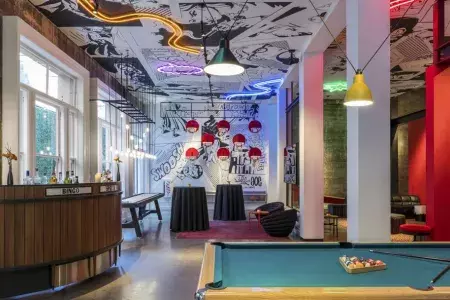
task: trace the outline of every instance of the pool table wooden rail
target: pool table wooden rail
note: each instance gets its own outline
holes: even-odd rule
[[[259,300],[280,299],[284,300],[317,299],[330,299],[334,300],[355,299],[397,299],[401,300],[405,299],[433,299],[437,300],[446,299],[450,299],[450,287],[437,287],[432,291],[422,291],[407,287],[305,287],[257,287],[227,288],[219,290],[215,290],[204,288],[209,283],[214,282],[215,250],[216,246],[210,243],[206,243],[205,246],[204,254],[195,300]]]

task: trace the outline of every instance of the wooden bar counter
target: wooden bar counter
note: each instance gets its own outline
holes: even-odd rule
[[[94,183],[71,185],[48,185],[0,186],[0,298],[58,287],[83,280],[101,273],[116,263],[120,252],[120,245],[122,241],[121,220],[121,191],[119,182],[110,183]]]

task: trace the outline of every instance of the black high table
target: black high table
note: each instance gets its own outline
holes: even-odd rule
[[[205,188],[203,187],[175,187],[173,191],[172,199],[171,220],[170,229],[175,232],[192,231],[201,231],[209,229],[209,221]]]
[[[222,184],[224,185],[217,185],[215,199],[214,220],[233,221],[242,220],[246,220],[245,210],[244,205],[243,190],[242,185]]]

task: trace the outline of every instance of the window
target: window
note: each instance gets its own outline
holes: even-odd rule
[[[71,105],[75,105],[75,100],[76,80],[69,75],[50,64],[23,46],[20,53],[20,80],[22,84],[29,86],[54,98]]]
[[[21,51],[20,56],[20,79],[21,83],[25,84],[42,92],[47,93],[47,85],[46,81],[47,75],[47,68],[45,64],[41,61],[33,57],[28,54],[28,55]]]
[[[80,175],[82,181],[82,163],[77,164],[77,158],[81,156],[83,149],[83,140],[80,135],[83,131],[82,112],[77,108],[77,103],[82,103],[82,101],[77,102],[76,87],[77,79],[53,65],[27,48],[22,46],[20,53],[20,78],[21,84],[20,101],[20,167],[22,180],[25,175],[26,170],[30,170],[32,176],[36,167],[41,177],[45,174],[48,178],[54,170],[57,174],[73,170],[76,175]]]
[[[36,166],[39,170],[41,175],[45,175],[49,176],[56,169],[58,160],[57,138],[58,118],[59,112],[57,108],[43,103],[43,102],[36,101],[35,108],[35,122]]]
[[[113,159],[116,155],[120,157],[122,161],[120,168],[122,187],[122,191],[126,194],[128,173],[128,162],[125,155],[127,146],[126,139],[127,130],[125,129],[126,119],[121,112],[108,104],[108,102],[97,101],[98,134],[98,151],[99,153],[98,170],[103,171],[110,170],[114,179],[116,178],[117,170],[117,165],[113,161]],[[117,99],[121,97],[111,90],[109,90],[107,86],[100,83],[98,91],[98,99],[104,100]]]
[[[109,149],[111,146],[109,135],[109,131],[107,127],[102,126],[101,131],[102,132],[101,137],[101,153],[102,171],[111,170],[111,157]]]

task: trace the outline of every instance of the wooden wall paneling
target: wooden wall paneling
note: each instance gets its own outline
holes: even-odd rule
[[[110,223],[111,229],[111,242],[113,242],[117,241],[117,228],[116,224],[118,220],[117,219],[117,212],[116,214],[117,207],[116,202],[116,198],[115,196],[111,196],[111,205],[112,209],[111,214],[111,219]]]
[[[45,262],[53,261],[53,227],[59,224],[54,223],[53,216],[54,215],[53,210],[53,201],[43,201],[43,217],[44,215],[43,224],[43,257]],[[58,199],[54,201],[59,201]]]
[[[25,203],[18,203],[14,205],[14,266],[21,266],[25,264]],[[25,199],[25,188],[22,186],[14,188],[15,195],[15,199],[19,201]]]
[[[61,240],[61,257],[62,259],[67,258],[69,257],[70,247],[70,239],[73,237],[70,237],[68,233],[69,213],[69,204],[70,200],[62,200],[60,201],[61,205],[61,223],[60,221],[61,230],[60,234]]]
[[[35,232],[34,237],[35,241],[35,245],[34,249],[35,253],[35,262],[36,264],[44,262],[44,205],[44,201],[35,201],[34,209],[35,229],[34,227]],[[43,198],[45,193],[44,187],[34,186],[34,194],[35,198]]]
[[[15,204],[5,204],[5,267],[14,267],[14,248],[15,244],[14,237],[14,219],[15,215],[14,208]]]
[[[97,198],[98,206],[98,217],[99,221],[98,226],[98,248],[102,248],[104,247],[106,243],[105,238],[105,213],[104,202],[103,197],[98,196]]]
[[[72,210],[73,208],[72,219],[72,224],[73,231],[72,230],[69,232],[73,232],[73,252],[74,251],[73,255],[81,255],[82,253],[82,233],[81,216],[82,210],[81,211],[82,202],[86,200],[82,199],[78,199],[73,201],[73,205]]]
[[[5,266],[5,205],[0,203],[0,268],[6,267]],[[4,200],[4,187],[0,187],[0,200]]]
[[[61,201],[57,200],[53,201],[52,200],[53,212],[53,219],[52,238],[53,242],[52,249],[52,256],[55,260],[60,258],[61,256],[61,225],[60,227],[61,221]]]
[[[93,237],[94,237],[93,231],[94,217],[93,215],[94,211],[94,200],[91,198],[84,200],[82,207],[82,217],[81,215],[82,221],[82,239],[83,243],[82,250],[83,253],[89,253],[93,251],[94,247]]]
[[[103,199],[103,204],[105,212],[105,226],[105,245],[109,245],[111,241],[111,233],[113,229],[111,222],[111,212],[113,208],[113,206],[110,200],[111,200],[111,196],[104,196]]]
[[[34,211],[35,204],[34,202],[30,202],[25,204],[25,265],[29,265],[34,263],[35,259],[35,246],[34,248],[35,242],[35,209]],[[34,199],[34,186],[26,186],[25,189],[25,199]]]
[[[115,223],[116,229],[115,231],[116,235],[115,239],[119,242],[122,238],[121,217],[122,210],[121,209],[121,200],[120,195],[116,195],[115,198],[116,209],[115,212],[116,216],[115,219],[116,219]]]
[[[99,212],[99,198],[98,196],[94,196],[93,199],[93,247],[94,249],[98,249],[99,241],[99,217],[100,219]]]

